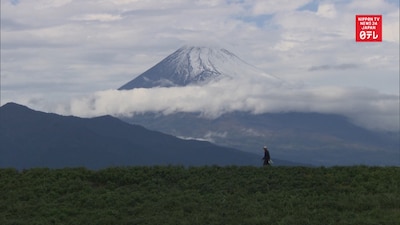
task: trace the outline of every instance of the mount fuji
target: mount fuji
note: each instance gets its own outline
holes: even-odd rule
[[[263,145],[268,145],[273,159],[277,158],[289,161],[321,166],[367,164],[368,165],[400,165],[399,156],[399,132],[385,132],[368,130],[353,123],[346,116],[333,114],[312,112],[295,112],[253,113],[245,108],[233,107],[231,111],[227,110],[216,117],[210,118],[203,117],[204,112],[198,111],[175,111],[169,114],[161,112],[151,111],[131,116],[120,116],[121,119],[133,124],[138,124],[152,130],[156,130],[186,139],[207,140],[219,145],[261,155]],[[194,87],[199,90],[218,83],[218,93],[225,97],[223,101],[215,101],[219,96],[212,99],[195,99],[200,102],[218,102],[226,108],[239,105],[244,106],[249,102],[263,103],[264,99],[251,97],[252,89],[277,90],[269,99],[286,91],[287,82],[264,72],[247,63],[226,49],[190,46],[184,46],[176,51],[148,70],[119,88],[119,90],[129,90],[139,88],[150,89],[158,87],[177,87],[172,90],[176,93],[178,88],[185,90],[186,86]],[[235,95],[222,95],[224,93],[232,93],[232,91],[249,94],[248,98],[235,98]],[[164,90],[163,94],[168,94],[168,90]],[[279,105],[279,97],[275,101]],[[225,84],[235,84],[233,87]],[[172,100],[167,104],[174,104]],[[181,95],[186,95],[182,90]]]
[[[221,48],[217,48],[193,46],[185,46],[180,48],[157,64],[148,70],[119,88],[119,90],[127,90],[137,88],[170,87],[178,86],[201,85],[214,81],[218,81],[222,79],[236,79],[245,77],[255,79],[260,78],[267,79],[268,83],[272,85],[283,83],[280,79],[267,74],[253,66],[247,63],[228,50]]]

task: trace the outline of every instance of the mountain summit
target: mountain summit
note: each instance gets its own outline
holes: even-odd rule
[[[204,84],[212,81],[216,81],[225,78],[233,78],[241,76],[263,76],[264,78],[268,78],[273,82],[282,83],[279,79],[265,73],[244,61],[231,52],[222,48],[218,48],[191,46],[185,46],[180,48],[157,64],[134,79],[119,88],[119,90],[127,90],[137,88],[168,87]]]

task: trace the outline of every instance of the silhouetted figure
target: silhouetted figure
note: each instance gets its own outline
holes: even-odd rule
[[[264,161],[263,165],[265,166],[269,166],[271,162],[271,160],[269,152],[266,145],[265,147],[264,145],[264,157],[262,158]]]

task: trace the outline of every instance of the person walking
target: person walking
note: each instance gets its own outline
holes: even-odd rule
[[[264,146],[264,157],[262,158],[264,161],[263,165],[265,166],[269,166],[272,161],[271,160],[270,154],[267,148],[267,146]]]

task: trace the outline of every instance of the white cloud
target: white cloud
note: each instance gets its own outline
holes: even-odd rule
[[[317,14],[318,16],[330,18],[335,18],[336,16],[336,12],[335,5],[331,3],[327,4],[322,3],[322,4],[319,5],[316,15]]]
[[[109,114],[117,116],[130,116],[150,111],[168,114],[179,112],[201,112],[204,117],[215,118],[227,112],[240,111],[245,111],[257,114],[269,112],[282,112],[297,111],[306,112],[337,113],[347,116],[357,123],[367,128],[389,130],[399,130],[399,96],[383,94],[371,89],[361,88],[348,89],[335,87],[301,88],[284,85],[275,87],[271,87],[262,80],[254,81],[239,80],[224,80],[204,86],[196,86],[127,90],[123,91],[111,90],[97,92],[90,96],[74,99],[67,108],[59,108],[59,113],[77,115],[87,117]]]
[[[35,8],[36,9],[52,9],[61,7],[66,5],[72,2],[72,0],[41,0],[38,2],[36,2],[37,4]]]
[[[399,43],[400,38],[399,37],[400,33],[399,20],[399,10],[396,11],[392,11],[386,15],[382,18],[383,24],[382,31],[383,39],[386,41],[395,42]]]
[[[278,12],[287,11],[292,11],[312,1],[310,0],[301,0],[293,1],[289,0],[273,1],[258,0],[254,0],[252,6],[253,12],[255,15],[266,14],[273,14]]]
[[[79,17],[73,19],[75,20],[92,21],[97,21],[104,22],[120,20],[123,18],[119,15],[114,15],[110,14],[102,13],[100,14],[89,14]]]

